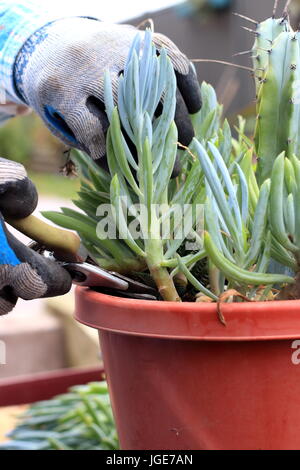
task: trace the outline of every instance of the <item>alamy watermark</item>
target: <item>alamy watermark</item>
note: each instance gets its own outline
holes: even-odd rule
[[[129,237],[135,240],[161,239],[169,241],[174,240],[181,240],[186,242],[185,250],[194,250],[202,248],[202,242],[204,227],[204,204],[151,204],[149,207],[144,204],[130,204],[126,196],[122,196],[117,199],[116,204],[102,204],[97,208],[96,216],[100,219],[97,225],[96,232],[98,239],[105,240],[127,239]]]
[[[6,346],[5,342],[0,340],[0,366],[6,364]]]

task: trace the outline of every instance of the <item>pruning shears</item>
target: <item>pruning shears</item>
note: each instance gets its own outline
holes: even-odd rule
[[[99,267],[89,255],[88,251],[84,248],[78,235],[73,232],[55,227],[32,215],[24,219],[5,219],[9,224],[33,240],[29,245],[30,248],[38,252],[44,256],[58,263],[70,273],[74,284],[96,288],[101,288],[101,292],[128,297],[150,300],[158,300],[158,294],[156,290],[150,286],[126,277],[118,273],[105,270]]]
[[[151,287],[115,272],[111,272],[103,269],[98,266],[85,262],[59,262],[50,252],[45,252],[43,255],[57,262],[70,273],[74,284],[81,286],[85,286],[97,288],[101,287],[101,291],[109,293],[113,291],[123,296],[152,300],[157,300],[156,290]],[[93,260],[88,257],[91,262]]]

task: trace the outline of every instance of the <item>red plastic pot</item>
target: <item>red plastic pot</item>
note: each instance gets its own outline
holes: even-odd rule
[[[227,323],[225,328],[217,318],[215,304],[183,303],[142,301],[113,297],[97,293],[85,288],[78,288],[77,293],[76,318],[81,322],[99,330],[100,341],[122,450],[230,449],[300,449],[300,340],[300,301],[244,303],[226,304],[222,306]]]

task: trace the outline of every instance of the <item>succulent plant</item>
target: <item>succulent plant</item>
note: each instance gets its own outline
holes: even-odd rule
[[[235,138],[227,121],[222,121],[222,109],[211,86],[205,83],[201,85],[203,104],[202,110],[191,117],[196,135],[188,148],[178,145],[182,150],[177,149],[177,131],[174,121],[176,84],[175,73],[164,50],[158,58],[151,42],[151,33],[147,31],[143,42],[137,37],[132,46],[123,75],[120,79],[117,107],[113,100],[108,74],[105,79],[105,100],[110,126],[107,137],[108,171],[101,169],[83,153],[76,152],[74,158],[80,170],[82,186],[76,206],[83,212],[62,208],[62,214],[46,213],[47,217],[60,225],[78,232],[94,260],[105,268],[121,272],[150,274],[164,300],[194,299],[209,301],[216,301],[232,292],[235,299],[264,300],[278,298],[299,298],[298,275],[300,268],[300,217],[298,208],[300,201],[300,103],[297,99],[297,87],[300,83],[299,34],[292,30],[287,15],[279,19],[271,18],[257,25],[253,50],[254,70],[257,98],[257,119],[254,141],[245,135],[245,121],[240,116]],[[174,181],[171,177],[177,152],[181,153],[182,171]],[[116,236],[108,236],[104,229],[107,225],[116,227]],[[157,117],[155,111],[159,102],[164,104],[161,116]],[[106,203],[110,208],[107,213],[101,212]],[[192,297],[185,296],[184,289],[193,293]],[[143,236],[136,237],[136,227]],[[182,218],[187,226],[182,231]]]
[[[8,436],[10,440],[0,444],[0,450],[117,450],[119,445],[106,382],[93,382],[88,384],[71,387],[68,392],[48,400],[37,402],[31,405],[20,418],[16,428],[10,432]]]
[[[87,157],[80,152],[76,152],[75,160],[81,168],[82,186],[78,199],[75,203],[85,214],[62,208],[62,214],[44,214],[55,222],[68,228],[77,230],[91,255],[102,267],[121,272],[143,271],[147,268],[155,282],[162,297],[166,300],[180,300],[167,266],[176,264],[176,251],[194,227],[192,213],[198,197],[194,189],[199,186],[200,168],[198,163],[192,165],[187,178],[177,185],[170,181],[177,153],[177,129],[174,122],[176,99],[176,78],[170,60],[163,49],[157,58],[156,50],[151,41],[151,33],[147,30],[142,46],[140,36],[136,37],[131,49],[124,72],[120,78],[118,94],[118,107],[114,105],[109,73],[105,77],[105,102],[110,125],[107,137],[108,172],[101,169]],[[179,213],[179,223],[184,215],[187,226],[182,234],[177,230],[175,212],[184,207],[185,204],[189,206],[186,214]],[[166,219],[171,220],[173,237],[166,233]],[[162,101],[162,113],[156,118],[155,112]],[[105,232],[105,227],[109,227],[109,233]]]

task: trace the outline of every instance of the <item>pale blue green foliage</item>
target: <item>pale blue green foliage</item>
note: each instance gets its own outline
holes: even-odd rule
[[[208,152],[198,140],[194,139],[192,146],[192,150],[199,159],[205,176],[206,191],[205,214],[205,227],[207,231],[204,247],[209,258],[217,269],[210,268],[210,282],[214,287],[214,291],[219,294],[225,290],[224,280],[232,287],[238,287],[244,289],[248,286],[272,285],[276,283],[287,283],[294,282],[292,278],[279,274],[267,274],[271,258],[271,235],[267,217],[270,193],[270,181],[266,180],[260,188],[251,180],[252,171],[251,152],[246,152],[240,165],[235,162],[230,173],[221,154],[218,149],[212,142],[208,142]]]
[[[226,290],[226,286],[237,287],[248,290],[247,286],[272,285],[276,283],[292,282],[292,278],[279,274],[267,274],[271,259],[271,237],[268,219],[268,212],[270,189],[270,180],[266,181],[260,188],[258,185],[253,164],[253,144],[244,134],[245,120],[239,116],[239,124],[236,130],[238,135],[237,139],[232,139],[230,127],[227,121],[221,126],[220,108],[213,87],[203,83],[201,89],[204,106],[201,111],[194,119],[196,137],[190,145],[190,152],[199,159],[202,172],[202,200],[205,204],[205,228],[208,233],[206,239],[205,248],[206,254],[213,263],[209,263],[210,284],[215,294],[219,294]],[[207,123],[211,121],[212,115],[214,124],[211,128]]]
[[[217,133],[219,129],[221,124],[222,106],[219,105],[215,91],[213,87],[205,82],[203,82],[201,86],[202,107],[201,111],[191,116],[191,118],[194,129],[196,138],[200,140],[206,139],[213,137]]]
[[[270,211],[269,218],[273,241],[272,242],[272,255],[275,260],[296,272],[299,272],[300,252],[300,214],[299,210],[300,204],[300,162],[294,155],[288,160],[283,152],[276,159],[272,170],[271,181]]]
[[[23,415],[19,418],[19,422],[15,429],[10,432],[9,436],[10,440],[0,445],[0,450],[118,450],[119,445],[106,382],[94,382],[86,385],[74,386],[65,394],[57,396],[50,400],[38,402],[30,406]]]
[[[80,199],[74,202],[86,215],[63,208],[63,214],[47,213],[46,216],[60,225],[77,230],[92,256],[104,267],[125,271],[138,270],[145,265],[144,259],[146,255],[141,242],[134,240],[126,222],[127,209],[133,210],[135,204],[142,203],[149,207],[153,203],[167,202],[167,190],[176,156],[177,129],[174,123],[176,82],[172,66],[164,50],[157,57],[155,48],[151,41],[151,32],[145,32],[143,55],[141,52],[141,35],[137,36],[131,48],[123,75],[120,79],[117,108],[113,100],[109,72],[105,77],[105,100],[107,113],[111,124],[107,138],[107,151],[109,172],[102,170],[85,155],[80,152],[75,152],[74,158],[81,171],[82,179],[82,188],[78,195]],[[109,215],[103,214],[108,222],[114,219],[117,224],[117,232],[125,241],[105,239],[106,233],[102,233],[99,224],[96,234],[96,221],[101,220],[101,216],[96,216],[98,205],[112,202],[113,210]],[[125,140],[121,125],[137,149],[137,159],[131,152]],[[163,112],[159,118],[154,118],[154,113],[164,94]],[[151,216],[146,227],[143,223],[141,229],[146,232],[151,229]],[[123,196],[122,203],[119,196]]]
[[[298,109],[291,99],[285,108],[285,100],[289,95],[299,68],[286,66],[294,59],[298,45],[298,36],[292,33],[286,21],[270,19],[258,26],[259,33],[255,46],[262,56],[255,60],[262,65],[257,71],[258,105],[261,115],[267,118],[258,120],[255,145],[261,156],[257,169],[255,163],[254,142],[245,135],[245,120],[239,117],[235,139],[228,123],[222,120],[222,111],[213,88],[204,82],[201,87],[203,107],[192,119],[195,131],[195,137],[189,147],[180,150],[183,164],[181,174],[173,181],[171,175],[177,152],[177,131],[174,121],[176,98],[176,79],[172,65],[164,50],[157,56],[149,30],[142,38],[139,34],[132,45],[118,91],[118,103],[114,102],[109,73],[105,77],[105,100],[110,126],[107,137],[108,172],[101,169],[86,155],[77,151],[74,157],[80,171],[82,186],[75,204],[82,212],[63,208],[61,214],[47,213],[48,217],[58,224],[77,231],[91,255],[102,267],[122,272],[149,271],[165,300],[179,300],[173,281],[180,271],[195,289],[213,300],[228,289],[233,288],[252,298],[267,298],[273,287],[281,287],[294,282],[294,278],[278,272],[270,273],[270,265],[275,260],[295,272],[299,271],[300,224],[298,207],[300,199],[300,164],[293,154],[298,145],[298,135],[295,131]],[[180,233],[176,214],[186,204],[186,233]],[[109,221],[115,224],[118,237],[105,238],[104,225],[98,222]],[[112,209],[108,215],[97,213],[97,206],[110,202]],[[185,251],[187,235],[198,243],[192,252]],[[132,224],[135,219],[138,223],[143,238],[135,237]],[[172,219],[172,238],[166,232],[166,219]],[[160,117],[155,117],[155,109],[162,100],[164,108]],[[165,204],[165,213],[157,213],[152,204]],[[147,206],[149,216],[145,217],[136,204]],[[287,159],[282,155],[275,160],[284,142]],[[288,56],[282,53],[280,42],[284,38]],[[207,262],[206,277],[197,268]],[[199,215],[195,209],[200,205],[204,205],[204,214]],[[274,48],[271,54],[265,50],[268,43]],[[269,83],[273,86],[274,96],[270,96]],[[286,135],[294,136],[285,142]],[[284,122],[280,112],[286,117]]]
[[[154,228],[152,218],[156,217],[150,206],[168,201],[168,187],[176,157],[177,128],[174,123],[175,107],[176,81],[171,63],[164,50],[157,58],[155,46],[151,43],[151,34],[148,30],[145,34],[145,45],[140,62],[137,57],[141,48],[141,37],[137,36],[132,46],[124,72],[124,76],[120,78],[117,108],[113,108],[113,100],[109,73],[105,78],[105,100],[111,125],[108,132],[107,145],[108,161],[110,172],[113,176],[110,192],[112,202],[117,214],[125,210],[118,202],[119,196],[125,196],[130,207],[135,198],[148,208],[149,219],[146,227],[141,219],[142,231],[146,234]],[[130,243],[130,248],[139,255],[146,256],[133,240],[126,224],[119,223],[118,228]],[[136,162],[127,145],[121,129],[121,123],[135,146],[137,154]],[[155,118],[154,113],[161,99],[164,95],[163,111],[160,117]]]
[[[61,213],[45,213],[47,217],[58,224],[78,232],[93,258],[103,267],[121,272],[142,271],[153,266],[166,271],[157,275],[166,279],[167,267],[176,267],[178,263],[176,253],[189,232],[195,237],[193,230],[195,223],[193,215],[196,204],[204,197],[200,195],[201,173],[199,162],[192,162],[183,156],[185,163],[185,175],[174,182],[170,180],[176,158],[178,134],[174,119],[176,103],[176,78],[172,64],[165,51],[161,50],[159,57],[153,44],[151,32],[147,30],[143,38],[139,33],[132,45],[123,74],[120,78],[118,93],[118,103],[114,103],[109,73],[105,74],[105,103],[110,125],[107,137],[107,152],[109,172],[105,172],[81,152],[75,152],[74,158],[81,172],[82,186],[78,199],[74,203],[83,213],[64,208]],[[188,203],[185,230],[182,234],[177,225],[176,211]],[[117,236],[107,238],[101,220],[115,223]],[[111,211],[108,215],[97,213],[98,205],[111,203]],[[130,223],[133,219],[137,220],[142,237],[137,239],[132,231],[137,227]],[[171,227],[172,238],[167,234],[165,220],[169,218],[172,222]],[[148,210],[148,218],[139,212],[137,204],[145,206]],[[165,213],[157,213],[155,205],[166,205]],[[155,116],[156,107],[162,102],[162,112],[159,117]],[[124,131],[136,150],[134,155],[125,137]],[[187,261],[194,260],[193,255],[187,255]]]

